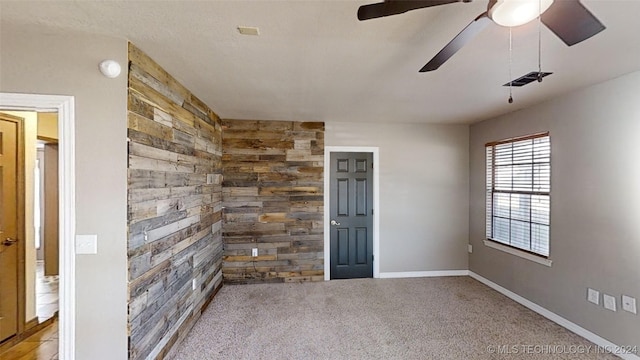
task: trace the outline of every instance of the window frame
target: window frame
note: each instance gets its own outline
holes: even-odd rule
[[[551,140],[549,132],[542,132],[533,134],[491,142],[485,144],[485,212],[485,237],[484,244],[489,247],[509,253],[536,262],[549,266],[551,266],[550,254],[551,202]],[[549,202],[548,213],[548,229],[546,254],[536,252],[532,250],[523,248],[511,245],[511,234],[508,243],[493,238],[494,228],[494,202],[496,193],[507,194],[523,194],[532,196],[539,195],[546,196]],[[548,137],[549,145],[549,172],[548,177],[549,191],[530,190],[532,191],[512,190],[507,191],[503,190],[496,191],[496,146],[523,141],[536,139]],[[531,224],[535,224],[529,217],[529,237],[531,240],[532,232]],[[529,213],[531,213],[533,206],[530,202],[529,207]],[[535,164],[533,158],[531,165]],[[510,214],[509,220],[513,220]],[[509,164],[510,166],[517,165],[517,164]]]

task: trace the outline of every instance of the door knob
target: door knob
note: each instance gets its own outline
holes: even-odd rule
[[[331,220],[330,223],[331,225],[335,226],[339,226],[342,225],[338,222],[334,220]]]
[[[16,243],[17,243],[18,240],[16,239],[6,238],[3,243],[3,245],[8,246],[10,246]]]

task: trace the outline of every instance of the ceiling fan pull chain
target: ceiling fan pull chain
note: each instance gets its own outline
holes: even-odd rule
[[[542,0],[539,0],[539,6],[538,27],[538,65],[539,71],[538,73],[537,80],[539,83],[542,82],[543,76],[542,77],[541,58],[541,29],[542,25],[541,18],[541,14]]]
[[[512,27],[509,27],[509,79],[513,79],[512,78]],[[513,81],[511,80],[509,82],[509,95],[508,102],[509,104],[513,103],[512,90],[512,85]]]

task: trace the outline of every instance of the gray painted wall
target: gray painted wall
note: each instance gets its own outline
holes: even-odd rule
[[[470,126],[470,242],[475,249],[469,260],[470,270],[619,345],[640,345],[640,317],[621,310],[621,294],[628,294],[640,300],[640,273],[638,262],[640,255],[640,163],[638,159],[640,152],[640,103],[637,98],[640,91],[640,71],[553,100],[544,104]],[[485,143],[542,131],[550,131],[552,154],[550,259],[554,260],[551,268],[484,246],[482,242],[485,232]],[[617,313],[606,310],[601,306],[596,306],[586,301],[587,286],[617,297]]]
[[[380,227],[380,272],[399,272],[467,269],[468,207],[468,125],[388,124],[326,122],[325,127],[325,146],[370,146],[379,147],[380,195]]]
[[[126,104],[127,98],[127,41],[103,36],[66,34],[61,36],[49,31],[37,32],[31,28],[15,28],[2,23],[0,59],[0,91],[75,96],[76,124],[76,198],[77,234],[98,234],[98,255],[77,255],[76,262],[76,359],[127,359],[127,246],[126,242],[127,180]],[[123,72],[118,79],[108,79],[98,72],[98,63],[107,58],[117,60],[123,68]]]

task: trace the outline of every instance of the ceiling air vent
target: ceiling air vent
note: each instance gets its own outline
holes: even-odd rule
[[[238,26],[237,28],[240,34],[245,35],[249,35],[258,36],[259,34],[259,29],[258,27],[242,26]]]
[[[538,74],[541,74],[542,78],[543,78],[553,73],[549,72],[544,72],[540,73],[536,71],[535,72],[531,72],[521,77],[511,81],[511,85],[509,82],[503,85],[504,86],[508,86],[510,85],[514,87],[521,87],[534,81],[538,81]]]

